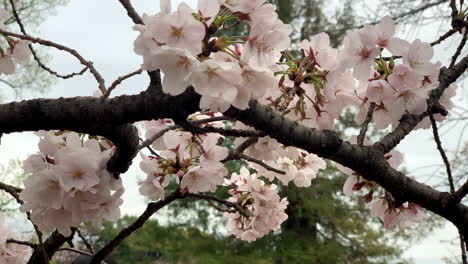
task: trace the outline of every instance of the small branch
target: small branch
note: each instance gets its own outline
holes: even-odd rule
[[[236,152],[242,153],[249,147],[254,144],[258,142],[259,137],[251,137],[245,141],[240,145],[239,145],[235,151]]]
[[[435,46],[446,40],[448,38],[460,30],[463,27],[456,27],[458,28],[453,28],[446,32],[445,34],[441,36],[435,41],[431,43],[431,46]]]
[[[430,114],[429,117],[431,121],[434,138],[435,141],[437,145],[437,148],[442,158],[445,165],[448,179],[450,188],[450,193],[454,193],[455,189],[450,164],[446,154],[442,147],[442,144],[440,139],[436,122],[432,114]]]
[[[365,137],[368,129],[368,126],[372,119],[372,116],[376,107],[376,104],[372,102],[369,107],[367,115],[365,120],[361,128],[360,133],[357,138],[357,144],[360,146],[362,146],[364,142]]]
[[[80,254],[81,255],[88,256],[92,257],[94,255],[89,253],[88,252],[72,248],[66,247],[64,248],[60,248],[56,251],[68,251]],[[108,264],[104,261],[101,261],[101,264]]]
[[[138,148],[140,150],[149,146],[156,140],[161,137],[166,133],[171,130],[172,130],[180,128],[182,127],[178,125],[173,125],[158,132],[152,136],[141,143]],[[219,121],[229,120],[231,118],[223,116],[218,116],[220,117],[216,117],[199,120],[191,121],[189,122],[191,125],[198,126],[203,124],[212,122]]]
[[[2,190],[6,192],[12,196],[19,204],[23,204],[24,202],[19,198],[19,194],[22,190],[23,189],[13,186],[0,182],[0,190]]]
[[[455,64],[457,59],[460,55],[467,41],[468,37],[467,38],[468,30],[468,26],[465,26],[465,30],[463,36],[463,37],[455,53],[452,57],[452,59],[450,65],[449,64],[449,69],[453,68]]]
[[[143,21],[140,16],[133,7],[130,1],[131,0],[118,0],[127,11],[128,16],[130,17],[135,24],[144,24]]]
[[[210,201],[214,201],[224,205],[228,207],[236,209],[242,216],[246,217],[250,217],[252,215],[251,214],[242,208],[242,207],[235,203],[230,202],[214,196],[203,194],[186,193],[184,197],[188,197],[200,199]]]
[[[449,197],[449,203],[452,204],[457,204],[461,202],[466,195],[468,195],[468,179],[456,192],[452,193]]]
[[[89,242],[84,236],[81,232],[81,230],[77,228],[76,231],[78,235],[81,239],[82,241],[85,245],[88,250],[93,254],[95,253],[93,246]]]
[[[146,209],[140,217],[133,223],[129,226],[121,230],[119,234],[115,237],[93,256],[89,264],[98,264],[103,260],[124,240],[134,232],[143,226],[146,221],[155,213],[160,209],[177,199],[181,197],[178,189],[174,192],[163,200],[155,202],[148,204]]]
[[[73,73],[66,75],[62,75],[54,71],[48,67],[41,61],[33,48],[31,44],[29,45],[28,45],[32,55],[33,55],[34,60],[38,63],[39,67],[40,67],[51,74],[59,78],[66,79],[68,79],[78,75],[82,75],[83,74],[87,71],[88,67],[86,66],[79,72]],[[25,35],[27,35],[25,28],[17,12],[16,7],[14,3],[14,0],[10,0],[10,4],[12,8],[13,14],[16,20],[16,21],[20,28],[21,32]]]
[[[262,161],[251,157],[246,155],[242,153],[239,153],[238,156],[239,159],[243,159],[257,164],[261,166],[270,171],[280,174],[284,175],[287,173],[283,171],[270,166]]]
[[[188,121],[186,122],[180,122],[179,125],[185,129],[187,131],[197,134],[217,133],[225,136],[244,137],[257,137],[261,135],[261,133],[257,131],[247,130],[226,129],[209,126],[201,127],[193,125],[189,122]]]
[[[9,239],[5,242],[8,243],[12,243],[28,246],[34,249],[37,245],[33,243],[26,241],[21,241],[13,239]]]
[[[432,114],[429,114],[429,117],[432,124],[433,134],[439,151],[444,163],[446,167],[447,175],[449,183],[450,189],[450,193],[453,194],[455,193],[455,188],[452,174],[450,164],[449,162],[446,154],[442,147],[442,144],[439,135],[438,131],[437,124]],[[462,232],[459,229],[460,248],[461,248],[463,264],[468,264],[467,260],[466,251],[465,245]],[[450,199],[451,195],[447,197]]]
[[[143,70],[139,69],[135,71],[123,76],[117,78],[107,89],[106,93],[102,95],[102,98],[108,98],[112,91],[123,81],[136,75],[138,75],[142,73],[142,71]]]
[[[85,59],[75,50],[59,44],[50,41],[32,37],[28,35],[23,35],[10,32],[6,31],[0,29],[0,34],[7,35],[5,36],[10,36],[25,40],[28,40],[34,43],[40,44],[46,46],[53,47],[59,50],[61,50],[69,53],[79,60],[81,64],[88,68],[92,74],[95,78],[99,85],[99,88],[104,95],[106,93],[106,89],[104,80],[94,67],[92,62]]]

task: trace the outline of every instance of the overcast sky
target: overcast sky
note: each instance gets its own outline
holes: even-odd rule
[[[94,65],[104,78],[107,86],[118,77],[138,69],[142,59],[133,52],[133,42],[137,35],[131,28],[133,24],[117,0],[81,0],[71,2],[66,6],[58,8],[57,15],[49,17],[40,27],[39,37],[53,41],[74,48],[87,59],[93,61]],[[428,165],[440,164],[441,160],[435,147],[430,130],[413,132],[397,147],[405,156],[405,165],[413,176],[431,175],[433,168],[424,170],[418,168]],[[417,264],[431,264],[442,263],[443,256],[459,255],[459,246],[450,246],[448,242],[456,237],[456,231],[451,225],[447,225],[442,231],[438,231],[408,250],[405,255],[413,258]],[[3,135],[0,150],[0,161],[4,164],[13,158],[24,158],[28,155],[36,152],[38,139],[30,133]],[[50,90],[46,96],[51,98],[92,95],[97,88],[97,83],[89,73],[82,76],[67,80],[60,80]],[[126,214],[139,214],[144,210],[145,206],[143,199],[138,193],[137,179],[143,178],[143,174],[138,168],[138,159],[130,169],[123,177],[126,191],[124,198],[125,202],[121,210]],[[83,67],[71,56],[65,53],[50,49],[49,53],[54,57],[49,66],[63,74],[67,74],[79,70]],[[146,73],[123,82],[112,95],[139,93],[146,88],[148,81]],[[140,0],[133,0],[135,7],[141,13],[154,14],[158,9],[158,1]],[[457,43],[453,40],[436,47],[436,57],[446,64],[448,56],[447,51],[453,50]],[[461,129],[457,127],[443,137],[444,146],[450,149],[454,149]],[[410,40],[417,37],[429,42],[433,41],[437,33],[433,28],[425,28]],[[174,6],[181,1],[173,1]],[[195,1],[187,1],[193,6]],[[464,141],[468,139],[465,132]]]

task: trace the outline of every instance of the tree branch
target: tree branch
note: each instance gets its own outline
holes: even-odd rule
[[[106,258],[120,243],[134,232],[143,226],[146,221],[155,213],[160,209],[177,199],[181,197],[178,189],[175,192],[168,196],[163,200],[157,202],[149,203],[146,209],[143,214],[139,216],[137,220],[129,226],[121,230],[117,236],[115,237],[93,256],[89,264],[98,264]]]
[[[372,119],[372,116],[376,107],[376,104],[372,102],[369,107],[367,115],[365,120],[362,125],[360,132],[357,138],[357,144],[360,146],[362,146],[364,142],[365,138],[368,128],[368,126]]]
[[[426,117],[429,114],[426,112],[420,115],[405,114],[400,121],[399,125],[390,133],[384,137],[381,141],[373,144],[384,153],[387,153],[395,147],[413,130],[416,125]],[[449,85],[457,80],[465,72],[468,67],[468,55],[450,69],[448,71],[445,67],[441,69],[439,77],[439,87],[431,91],[430,97],[428,100],[428,111],[433,112],[432,108],[438,105],[438,101],[445,90]]]
[[[75,76],[84,74],[88,69],[86,65],[81,71],[74,73],[73,73],[66,75],[62,75],[51,69],[44,64],[39,58],[31,44],[29,45],[28,45],[32,55],[33,55],[34,60],[38,63],[39,67],[40,67],[51,74],[59,78],[66,79],[67,79],[71,78]],[[20,18],[15,5],[14,0],[9,0],[12,8],[13,14],[16,20],[16,21],[20,28],[21,32],[25,35],[27,35],[25,28]]]
[[[130,1],[131,0],[119,0],[119,1],[126,10],[128,15],[132,20],[135,24],[144,24],[143,21],[140,16],[133,7]]]
[[[135,71],[123,76],[117,78],[107,89],[106,93],[101,96],[104,98],[108,98],[112,91],[123,81],[136,75],[138,75],[142,73],[142,71],[143,70],[139,69]]]
[[[81,64],[83,64],[87,69],[88,67],[90,71],[95,78],[99,85],[99,88],[104,95],[106,93],[106,89],[104,80],[95,68],[92,62],[85,59],[75,50],[59,44],[50,41],[32,37],[28,35],[23,35],[10,32],[6,31],[0,29],[0,34],[7,35],[5,36],[10,36],[25,40],[28,40],[34,43],[37,43],[42,45],[56,48],[56,49],[64,51],[69,53],[79,60]]]
[[[243,216],[246,217],[250,217],[251,215],[250,213],[246,211],[241,207],[238,204],[227,201],[217,197],[205,194],[200,194],[188,193],[183,197],[188,197],[200,199],[210,201],[214,201],[224,205],[228,207],[233,208],[237,211]]]

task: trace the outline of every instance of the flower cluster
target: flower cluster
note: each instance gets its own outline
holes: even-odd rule
[[[99,138],[91,138],[83,142],[79,134],[72,132],[41,131],[36,133],[41,139],[39,143],[39,153],[30,156],[23,164],[25,172],[33,174],[24,181],[25,189],[20,193],[20,197],[24,202],[20,209],[24,212],[30,212],[32,221],[42,232],[49,232],[56,229],[65,236],[71,235],[71,228],[79,226],[82,222],[89,221],[99,225],[103,219],[116,220],[121,216],[119,206],[123,203],[121,197],[124,191],[121,181],[114,179],[106,169],[107,162],[114,151],[106,140],[99,142]]]
[[[277,179],[285,185],[292,181],[296,186],[303,187],[310,186],[319,169],[324,169],[326,165],[324,161],[317,156],[292,147],[285,147],[270,137],[260,137],[258,141],[247,148],[245,153],[258,162],[263,162],[271,168],[266,168],[253,162],[248,162],[249,168],[257,170],[258,174],[250,174],[247,168],[243,167],[240,174],[232,174],[231,179],[227,181],[228,171],[221,162],[228,157],[228,149],[219,145],[223,139],[220,135],[212,133],[195,135],[189,132],[179,129],[169,129],[174,127],[172,120],[163,119],[145,123],[146,138],[150,138],[154,135],[165,133],[152,142],[152,147],[158,152],[153,156],[142,156],[140,167],[147,175],[146,179],[140,183],[140,193],[152,200],[156,201],[165,198],[165,189],[173,179],[178,184],[182,194],[189,193],[214,192],[220,184],[226,183],[234,188],[228,192],[234,196],[229,199],[252,215],[248,216],[238,213],[224,213],[228,220],[228,229],[240,239],[248,241],[252,241],[267,234],[278,227],[287,217],[284,212],[287,204],[285,199],[281,200],[275,185],[266,184],[260,177],[264,177],[271,181]],[[189,118],[191,122],[210,120],[214,113],[208,115],[196,114]],[[219,121],[202,123],[201,128],[206,127],[225,128],[225,124]],[[250,128],[239,122],[233,127],[248,130]],[[241,137],[233,145],[238,145]]]
[[[143,19],[146,25],[138,25],[134,28],[141,33],[135,41],[135,52],[143,57],[143,69],[148,70],[160,69],[164,72],[163,92],[173,95],[177,95],[183,93],[189,85],[193,86],[196,92],[202,95],[200,107],[214,111],[225,112],[231,105],[244,110],[251,99],[259,99],[275,86],[276,81],[274,77],[275,62],[279,59],[283,50],[287,49],[290,43],[289,35],[292,30],[291,26],[283,24],[277,17],[274,6],[270,4],[263,5],[262,1],[199,1],[197,9],[193,10],[184,3],[180,4],[176,12],[171,12],[167,1],[162,1],[161,12],[154,16],[145,15]],[[221,32],[227,27],[226,23],[234,18],[247,21],[251,27],[250,35],[243,37],[234,36],[212,37],[216,32]],[[230,46],[238,43],[244,43],[244,45]]]
[[[31,53],[29,49],[30,42],[23,40],[15,40],[8,36],[3,36],[6,40],[8,47],[5,51],[1,46],[0,49],[0,73],[7,74],[7,75],[12,74],[16,71],[17,64],[24,65],[28,63],[30,59]],[[5,26],[4,24],[7,19],[10,18],[10,14],[5,10],[0,8],[0,29],[5,30]],[[2,42],[0,44],[3,44],[3,40]]]
[[[226,180],[226,184],[233,187],[229,192],[232,196],[228,200],[241,206],[251,217],[246,217],[237,212],[225,212],[224,215],[228,220],[227,227],[229,233],[234,235],[238,238],[249,242],[253,241],[265,235],[278,228],[288,217],[285,212],[288,202],[285,198],[281,199],[278,194],[277,186],[273,184],[265,184],[265,182],[258,178],[256,174],[251,174],[246,168],[242,168],[239,174],[233,173],[230,180]]]
[[[15,243],[9,243],[8,240],[11,239],[17,240],[21,240],[21,236],[18,234],[12,231],[7,227],[5,223],[5,219],[3,215],[0,215],[0,263],[24,264],[28,262],[29,259],[32,254],[32,249],[28,246],[22,245]]]
[[[390,229],[396,225],[403,226],[409,226],[413,224],[418,223],[424,220],[426,216],[419,205],[412,203],[406,203],[402,205],[398,205],[390,194],[386,193],[383,195],[376,198],[375,199],[374,194],[378,189],[378,185],[374,182],[365,180],[360,174],[344,166],[337,164],[337,168],[342,172],[348,176],[343,187],[343,193],[347,196],[351,196],[354,192],[366,189],[368,193],[363,196],[364,200],[369,206],[371,216],[380,218],[384,223],[385,228]],[[396,150],[393,150],[384,156],[390,167],[397,169],[401,165],[403,158],[402,153]],[[356,139],[355,137],[350,140],[355,143]],[[370,143],[366,140],[363,144],[367,145]]]
[[[206,192],[214,192],[219,185],[223,184],[224,178],[228,173],[223,163],[219,162],[226,158],[228,154],[227,148],[218,145],[218,141],[222,140],[221,136],[217,134],[211,133],[199,135],[194,135],[189,132],[178,130],[171,130],[153,142],[152,147],[161,154],[158,156],[149,156],[142,155],[142,161],[139,166],[147,175],[146,179],[140,183],[140,193],[152,200],[158,200],[164,198],[165,193],[164,188],[169,185],[171,178],[173,178],[180,184],[180,188],[185,192],[193,193]],[[147,136],[148,138],[171,125],[172,120],[158,120],[145,123]],[[197,115],[192,118],[203,118],[204,115]],[[223,124],[218,122],[218,126]],[[216,125],[216,122],[210,123]]]

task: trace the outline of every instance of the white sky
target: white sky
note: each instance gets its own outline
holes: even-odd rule
[[[135,71],[140,65],[142,59],[133,52],[133,42],[137,35],[131,28],[133,24],[117,0],[81,0],[71,2],[66,6],[59,8],[56,16],[51,16],[40,27],[39,37],[57,42],[76,49],[79,53],[89,60],[93,61],[95,66],[105,79],[107,86],[119,76]],[[405,255],[414,259],[416,264],[432,264],[441,263],[444,256],[459,255],[459,248],[443,241],[452,241],[456,236],[456,231],[451,224],[408,249]],[[432,139],[432,134],[430,130],[414,132],[406,138],[398,148],[405,156],[405,166],[411,171],[422,166],[442,163]],[[24,158],[37,151],[37,138],[30,133],[3,135],[0,150],[0,162],[6,164],[11,158]],[[50,90],[46,97],[52,98],[78,96],[90,96],[97,88],[97,83],[89,73],[69,80],[60,80]],[[123,214],[139,214],[144,210],[145,206],[142,196],[138,194],[137,179],[142,178],[143,174],[138,168],[138,160],[134,160],[134,164],[128,172],[123,176],[126,192],[124,196],[125,202],[122,208]],[[67,74],[83,68],[73,57],[65,53],[50,49],[53,59],[49,66],[63,74]],[[112,95],[136,93],[145,89],[148,83],[146,73],[123,82]],[[133,0],[134,5],[140,14],[144,13],[153,14],[158,10],[158,1]],[[436,57],[446,64],[448,56],[447,50],[453,50],[458,43],[454,41],[448,41],[436,48]],[[453,149],[460,131],[459,127],[446,134],[442,139],[446,148]],[[421,39],[429,42],[433,41],[438,32],[431,28],[426,28],[417,35]],[[418,175],[432,174],[432,170],[417,170]],[[195,1],[187,1],[193,6]],[[467,132],[463,137],[468,140]],[[181,1],[172,1],[176,4]]]

